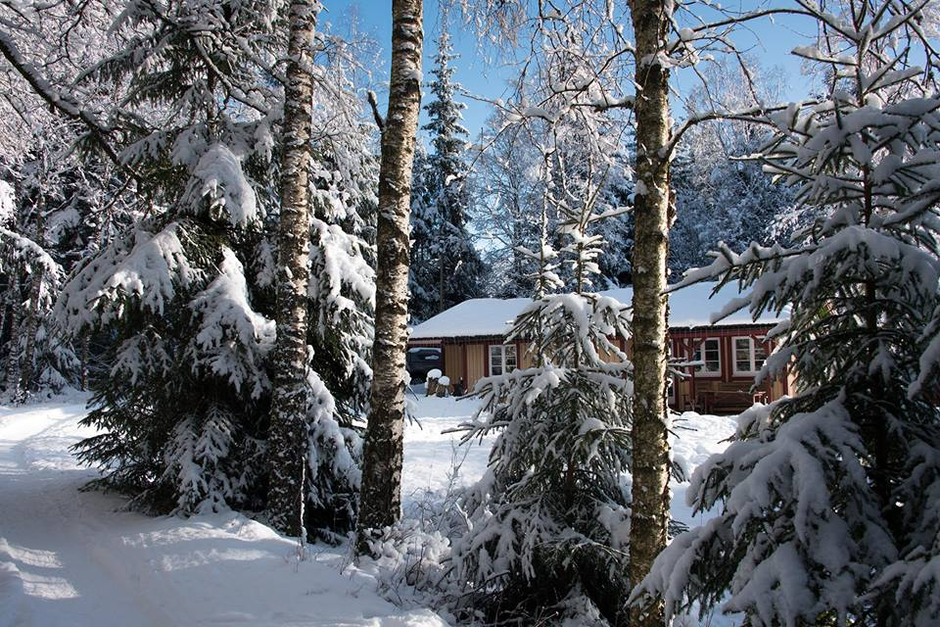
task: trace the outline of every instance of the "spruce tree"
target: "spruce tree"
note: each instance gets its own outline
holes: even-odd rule
[[[63,124],[55,132],[41,138],[35,134],[28,154],[13,156],[17,159],[9,165],[19,193],[14,195],[12,186],[4,182],[5,219],[0,218],[0,251],[3,279],[0,295],[4,302],[0,337],[7,357],[0,366],[3,370],[4,396],[11,402],[23,402],[34,396],[49,396],[80,385],[81,364],[75,348],[56,323],[52,310],[57,293],[68,274],[90,243],[83,239],[95,233],[94,219],[83,205],[83,196],[88,190],[78,174],[79,170],[64,141],[75,129]]]
[[[542,179],[538,239],[533,248],[520,251],[538,271],[532,276],[534,300],[516,318],[505,342],[507,351],[528,345],[528,355],[517,355],[517,369],[480,380],[475,390],[483,405],[473,421],[466,426],[465,443],[496,432],[486,475],[462,496],[459,510],[466,513],[467,531],[452,544],[456,580],[466,589],[455,609],[492,624],[577,621],[581,624],[615,624],[624,618],[628,571],[630,430],[632,415],[632,367],[624,351],[630,324],[629,306],[595,292],[602,280],[597,262],[607,244],[596,230],[608,210],[603,198],[615,160],[607,142],[618,121],[587,106],[598,94],[564,90],[564,86],[583,84],[589,71],[581,56],[583,38],[568,39],[568,29],[545,27],[543,47],[552,51],[540,67],[543,91],[532,95],[545,104],[530,116],[524,111],[513,123],[523,126],[545,126],[538,175]]]
[[[409,283],[409,310],[413,324],[427,319],[437,313],[438,295],[437,269],[438,263],[436,236],[439,223],[436,206],[432,200],[432,194],[434,174],[430,167],[427,152],[423,145],[419,141],[416,147],[412,173],[411,194],[410,232],[411,241]]]
[[[712,276],[751,289],[746,305],[755,317],[767,309],[789,317],[769,334],[778,344],[757,379],[792,372],[798,384],[795,396],[742,413],[732,445],[696,469],[688,495],[696,511],[718,508],[717,517],[677,538],[659,558],[640,591],[665,599],[671,613],[698,601],[704,611],[720,603],[724,611],[745,613],[749,625],[936,625],[940,619],[940,540],[937,515],[940,491],[940,413],[937,408],[940,286],[940,102],[933,76],[937,61],[922,33],[923,6],[853,0],[832,14],[808,4],[802,5],[821,27],[818,45],[795,49],[795,53],[821,68],[826,92],[816,103],[795,103],[760,118],[775,131],[757,157],[771,175],[794,188],[797,201],[818,216],[791,247],[753,245],[740,254],[722,247],[710,266],[686,276],[686,283]],[[927,60],[927,69],[913,65],[915,59]]]
[[[102,432],[77,444],[79,458],[108,470],[97,484],[129,493],[135,506],[151,511],[189,513],[226,508],[265,509],[271,467],[265,463],[270,436],[278,218],[281,200],[275,190],[280,168],[282,95],[278,61],[286,51],[279,3],[183,3],[162,7],[130,3],[110,30],[124,47],[94,66],[82,79],[109,81],[128,92],[127,106],[112,117],[122,130],[121,161],[140,177],[132,189],[147,205],[147,216],[84,260],[56,303],[59,317],[76,337],[99,333],[111,339],[100,370],[92,377],[92,410],[85,422]],[[368,355],[373,296],[368,227],[359,216],[374,211],[374,194],[369,185],[368,136],[357,117],[343,68],[349,55],[340,39],[314,49],[315,96],[320,105],[313,114],[317,153],[298,195],[314,194],[323,209],[314,220],[302,220],[299,240],[317,242],[298,261],[315,278],[302,286],[300,303],[315,321],[302,334],[298,446],[305,452],[306,478],[292,494],[305,501],[304,520],[309,530],[327,536],[348,530],[355,517],[361,439],[351,423],[364,408],[362,355]],[[332,371],[347,368],[343,387],[332,387]],[[352,267],[358,274],[338,277],[337,267]]]
[[[457,58],[453,51],[445,13],[436,43],[437,48],[431,71],[434,79],[428,84],[432,98],[424,107],[431,121],[422,128],[429,132],[432,149],[426,160],[427,171],[426,180],[429,195],[424,220],[431,232],[427,253],[429,264],[425,266],[413,266],[414,282],[433,295],[433,310],[423,311],[417,308],[421,301],[417,301],[411,310],[418,319],[425,319],[467,299],[482,295],[484,268],[469,232],[469,218],[468,167],[464,160],[469,134],[461,123],[464,104],[455,100],[461,86],[453,80],[455,69],[451,63]]]

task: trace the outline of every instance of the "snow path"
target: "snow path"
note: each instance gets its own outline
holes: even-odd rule
[[[235,513],[190,518],[152,517],[120,511],[122,498],[78,490],[97,473],[79,465],[67,447],[94,432],[76,425],[85,414],[85,396],[79,395],[59,401],[12,409],[0,406],[0,627],[90,627],[103,624],[141,626],[248,625],[432,627],[447,624],[429,609],[401,610],[376,595],[373,575],[347,566],[344,549],[309,545],[307,560],[297,560],[297,543],[281,537],[262,524]],[[485,470],[493,437],[458,448],[460,433],[445,433],[471,418],[477,407],[476,401],[428,398],[417,388],[415,415],[419,422],[406,425],[403,494],[406,506],[427,498],[439,498],[442,491],[477,480]],[[735,419],[686,413],[681,418],[696,431],[678,429],[673,442],[675,456],[690,471],[726,445],[721,442],[733,432]],[[673,486],[672,515],[689,524],[700,524],[708,513],[693,517],[685,503],[686,482]],[[705,624],[728,627],[738,622],[729,616],[710,616]],[[455,479],[449,475],[456,460],[461,466]]]
[[[297,561],[297,545],[254,521],[233,513],[182,519],[171,517],[150,518],[135,513],[117,512],[121,499],[77,490],[96,473],[78,466],[67,447],[91,433],[75,424],[85,414],[83,396],[66,401],[13,409],[0,408],[0,627],[122,625],[146,626],[251,624],[263,625],[431,627],[446,624],[429,610],[404,611],[376,596],[373,579],[357,570],[342,571],[343,551],[311,546],[309,560]]]
[[[413,387],[415,395],[410,399],[417,402],[414,411],[415,422],[406,423],[404,437],[404,470],[402,478],[402,494],[405,505],[422,499],[429,493],[440,493],[450,488],[467,485],[479,479],[486,470],[489,454],[495,435],[484,439],[482,444],[476,441],[460,447],[461,433],[447,433],[473,417],[479,405],[476,400],[457,400],[453,398],[425,397],[423,385]],[[459,464],[459,472],[451,486],[449,474],[455,465]]]

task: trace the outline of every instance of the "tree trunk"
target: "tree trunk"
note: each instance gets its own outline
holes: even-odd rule
[[[358,530],[357,553],[368,552],[369,530],[381,528],[395,523],[400,513],[405,389],[405,358],[407,338],[407,315],[409,259],[409,222],[412,167],[419,112],[423,33],[421,0],[392,0],[392,57],[388,112],[382,136],[377,241],[376,309],[371,406],[365,443]]]
[[[18,394],[20,378],[20,353],[19,346],[20,336],[24,322],[24,316],[20,309],[20,304],[15,302],[19,297],[19,281],[11,275],[11,288],[13,295],[14,305],[11,315],[9,340],[7,344],[9,348],[6,364],[5,396],[12,402],[17,398]]]
[[[44,269],[37,263],[32,268],[30,274],[30,288],[28,306],[23,323],[24,343],[23,352],[19,359],[19,368],[20,372],[17,385],[13,395],[13,402],[26,402],[34,375],[34,359],[36,335],[38,329],[40,313],[39,312]],[[44,218],[45,202],[40,193],[36,211],[35,241],[39,246],[43,246],[44,234]]]
[[[307,430],[306,419],[307,388],[306,379],[307,347],[307,292],[309,280],[309,200],[310,140],[312,120],[312,79],[308,71],[312,61],[312,45],[317,16],[322,7],[317,0],[293,0],[290,7],[287,78],[284,112],[284,151],[282,159],[280,220],[278,238],[276,336],[273,364],[273,394],[270,418],[269,457],[270,474],[267,505],[271,524],[286,535],[302,537]]]
[[[654,559],[666,545],[669,504],[668,485],[669,472],[666,391],[667,334],[665,289],[669,218],[669,157],[665,149],[670,137],[668,88],[669,72],[656,61],[666,45],[666,37],[673,8],[672,0],[632,0],[630,8],[636,39],[638,93],[635,106],[637,154],[636,158],[635,241],[633,264],[633,357],[635,372],[634,422],[632,428],[633,458],[632,515],[630,541],[630,576],[632,585],[637,586],[649,571]],[[646,611],[633,610],[630,622],[633,627],[661,627],[665,624],[662,603],[658,602]]]

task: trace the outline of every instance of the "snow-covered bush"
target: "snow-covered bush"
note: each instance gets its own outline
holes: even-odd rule
[[[763,118],[777,133],[758,153],[766,171],[795,188],[797,200],[819,216],[792,248],[752,246],[740,255],[722,247],[711,266],[688,274],[685,282],[716,276],[750,289],[750,298],[737,303],[757,316],[764,310],[789,311],[789,320],[770,332],[779,344],[758,377],[792,371],[799,385],[795,397],[741,414],[734,443],[696,470],[688,495],[697,511],[718,507],[719,516],[675,539],[657,560],[650,575],[633,594],[639,599],[646,594],[663,597],[671,612],[700,601],[702,609],[721,603],[724,610],[744,612],[753,627],[784,625],[934,625],[940,623],[938,518],[940,423],[936,394],[940,384],[936,336],[940,275],[940,100],[929,73],[907,64],[917,56],[921,5],[903,6],[855,0],[837,16],[812,8],[826,35],[818,47],[796,49],[798,55],[825,66],[828,94],[817,103],[795,103]]]
[[[629,463],[630,365],[614,338],[626,337],[628,320],[625,305],[594,294],[562,294],[538,299],[519,316],[509,339],[529,339],[538,365],[482,380],[475,391],[484,402],[475,422],[467,426],[467,441],[498,430],[486,475],[460,500],[468,519],[468,531],[453,543],[453,560],[458,580],[466,583],[471,594],[467,603],[493,620],[499,613],[522,616],[555,606],[571,596],[583,596],[610,620],[619,614],[622,592],[627,589],[626,573],[629,514],[625,475]],[[614,357],[610,364],[601,358],[601,353]]]

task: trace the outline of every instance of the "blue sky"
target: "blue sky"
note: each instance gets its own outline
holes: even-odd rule
[[[814,33],[814,25],[807,20],[794,17],[779,17],[774,20],[763,19],[738,30],[734,38],[738,46],[760,61],[762,66],[780,68],[785,74],[789,99],[797,99],[808,94],[808,79],[800,74],[800,60],[789,53],[794,47],[810,43],[809,37]],[[513,74],[513,69],[501,65],[488,51],[480,49],[477,38],[470,28],[463,25],[454,14],[451,34],[455,50],[461,57],[455,62],[457,79],[468,92],[490,99],[508,95],[506,82]],[[375,88],[382,100],[382,83],[388,79],[388,48],[391,36],[391,0],[324,0],[328,19],[340,33],[346,31],[354,21],[362,33],[375,39],[380,49],[373,77]],[[425,77],[428,73],[435,50],[434,42],[439,28],[438,0],[425,0]],[[464,123],[474,139],[490,112],[490,105],[465,97]],[[766,6],[765,2],[740,0],[722,3],[727,7],[743,10]],[[681,92],[694,86],[695,79],[687,73],[675,76],[674,85]],[[787,6],[786,0],[772,2],[776,6]],[[422,112],[422,125],[426,119]]]

